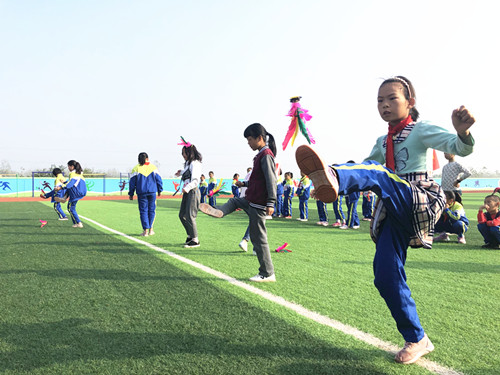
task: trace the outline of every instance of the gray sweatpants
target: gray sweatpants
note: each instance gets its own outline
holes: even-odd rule
[[[198,188],[194,188],[187,193],[184,193],[182,199],[179,214],[179,218],[186,231],[188,237],[193,238],[198,237],[197,227],[196,223],[196,219],[199,208],[200,202],[200,192]]]
[[[253,245],[253,248],[256,253],[260,265],[259,270],[259,274],[266,277],[270,276],[275,273],[271,257],[270,250],[267,239],[267,232],[265,224],[266,211],[264,210],[257,209],[249,205],[249,203],[245,198],[237,197],[229,199],[230,200],[222,206],[215,207],[221,210],[225,216],[233,212],[238,208],[243,209],[247,214],[249,218],[250,239]]]

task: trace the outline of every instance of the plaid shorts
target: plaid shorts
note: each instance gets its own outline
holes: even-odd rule
[[[430,249],[432,246],[435,224],[440,217],[445,207],[445,197],[440,185],[433,180],[421,179],[410,181],[412,194],[412,225],[413,233],[410,239],[410,247],[416,248],[421,247]],[[373,214],[373,219],[370,225],[370,232],[372,240],[376,243],[381,224],[388,214],[381,200],[377,199]]]

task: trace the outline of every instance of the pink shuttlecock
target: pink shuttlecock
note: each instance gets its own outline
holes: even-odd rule
[[[285,242],[282,246],[279,247],[274,251],[279,252],[293,252],[290,250],[285,248],[288,246],[288,243]]]
[[[48,222],[44,220],[39,220],[41,224],[41,228],[43,228]]]

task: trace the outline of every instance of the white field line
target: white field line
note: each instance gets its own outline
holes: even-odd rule
[[[268,300],[294,311],[300,315],[312,320],[318,323],[332,328],[366,343],[392,354],[395,354],[401,349],[389,342],[386,342],[368,333],[361,331],[354,327],[345,324],[310,310],[298,304],[286,300],[282,297],[273,294],[238,280],[204,265],[169,251],[137,238],[132,237],[123,233],[103,225],[91,219],[80,215],[80,217],[110,232],[128,239],[156,251],[160,252],[214,276],[262,297]],[[415,364],[420,366],[436,374],[443,375],[464,375],[462,373],[421,357]]]

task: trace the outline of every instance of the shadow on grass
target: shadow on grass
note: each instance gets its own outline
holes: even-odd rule
[[[151,276],[138,272],[119,269],[74,269],[52,269],[44,270],[26,269],[8,270],[0,271],[0,275],[17,274],[35,274],[41,276],[52,278],[66,278],[71,279],[100,280],[123,281],[141,282],[154,280],[158,281],[173,280],[187,280],[200,279],[193,276],[192,277],[187,275],[181,278],[166,276]]]
[[[96,360],[118,361],[128,359],[134,360],[157,357],[165,357],[163,361],[157,363],[154,369],[158,372],[160,366],[178,370],[179,363],[168,364],[168,357],[176,358],[180,353],[189,355],[183,364],[185,371],[191,369],[192,373],[206,362],[203,373],[210,373],[210,367],[215,371],[225,372],[223,366],[227,366],[241,373],[255,373],[253,366],[264,366],[262,374],[272,369],[282,374],[385,374],[370,363],[377,357],[390,355],[374,349],[351,349],[347,350],[323,343],[311,345],[311,338],[304,334],[304,340],[300,341],[296,340],[287,345],[276,346],[271,344],[240,342],[231,338],[213,334],[195,334],[173,330],[161,332],[107,332],[93,327],[95,321],[83,318],[69,318],[56,321],[30,324],[0,324],[0,336],[3,342],[16,348],[0,352],[0,371],[11,371],[16,370],[29,371],[57,364],[68,364],[72,362],[91,361],[95,370]],[[109,368],[105,373],[113,373],[113,368]],[[80,370],[87,367],[82,363]],[[226,361],[235,362],[228,365]],[[148,373],[148,368],[142,368]]]
[[[440,262],[432,261],[428,262],[416,261],[412,261],[407,263],[407,267],[414,268],[423,269],[427,270],[432,269],[456,273],[491,273],[496,274],[500,273],[500,266],[496,265],[484,264],[468,262]]]

